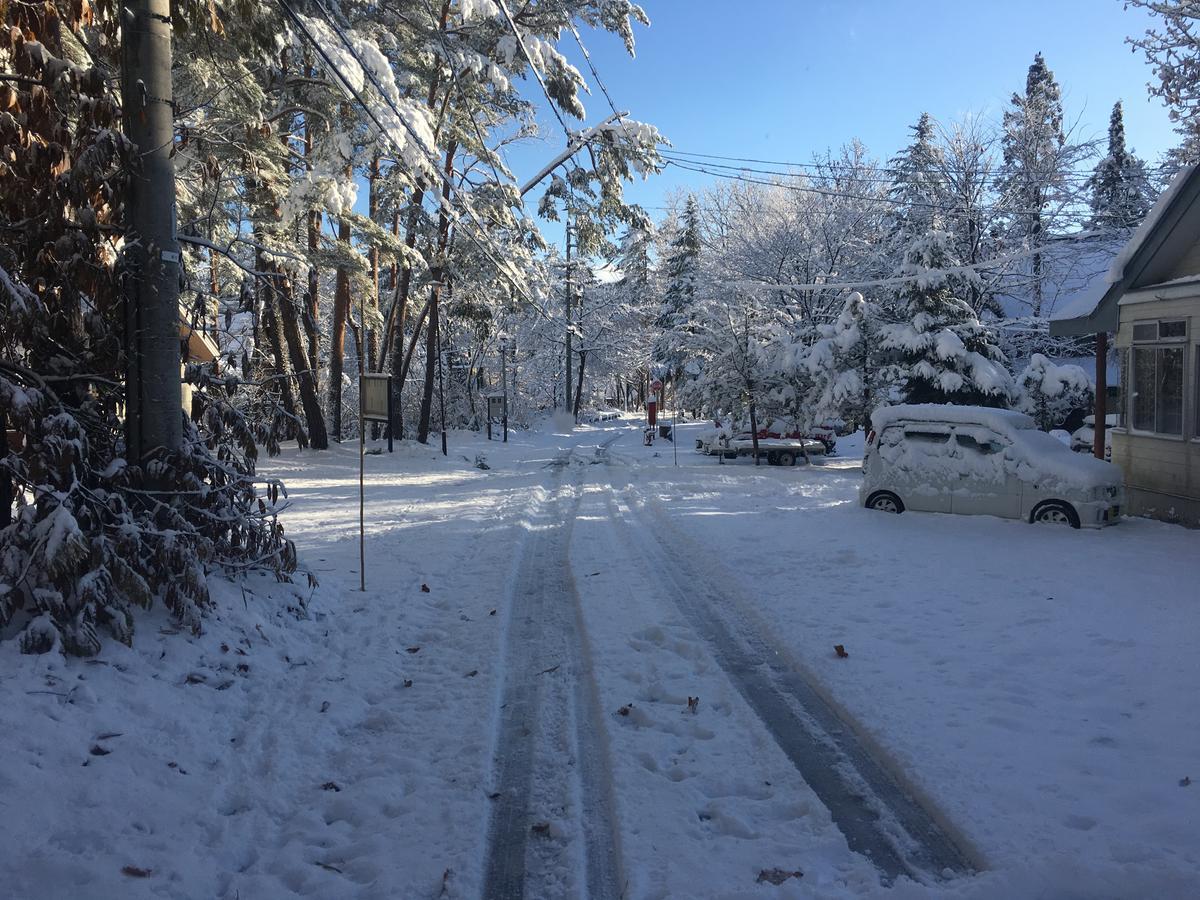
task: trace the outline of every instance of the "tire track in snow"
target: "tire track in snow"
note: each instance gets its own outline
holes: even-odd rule
[[[561,896],[584,889],[589,898],[618,900],[622,879],[605,734],[574,580],[569,567],[570,535],[581,497],[576,481],[564,485],[564,474],[575,463],[602,462],[607,443],[586,462],[567,450],[550,463],[554,474],[548,497],[531,505],[528,529],[509,584],[504,667],[495,750],[495,805],[490,823],[482,893],[487,900]],[[572,824],[551,829],[548,835],[532,835],[533,825],[565,818]],[[577,832],[583,841],[571,840]]]
[[[972,873],[976,867],[931,811],[924,808],[864,743],[804,675],[774,648],[748,616],[730,614],[729,590],[698,549],[661,513],[654,513],[654,525],[644,522],[634,503],[617,499],[615,485],[612,510],[629,527],[621,529],[633,551],[641,554],[682,613],[711,648],[718,663],[810,787],[825,804],[851,849],[870,858],[887,885],[904,874],[923,882]],[[627,483],[624,490],[637,490]]]

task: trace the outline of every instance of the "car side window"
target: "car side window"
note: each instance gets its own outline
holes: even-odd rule
[[[1003,446],[999,441],[982,435],[977,435],[958,433],[956,439],[959,446],[964,449],[987,456],[1002,452]]]
[[[904,440],[915,448],[932,452],[949,442],[950,436],[949,432],[944,432],[931,430],[905,429],[904,434]]]

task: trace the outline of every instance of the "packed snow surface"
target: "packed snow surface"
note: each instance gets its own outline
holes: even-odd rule
[[[19,655],[15,641],[0,643],[0,896],[18,898],[477,898],[483,894],[494,813],[502,798],[500,748],[528,750],[526,897],[575,897],[616,882],[627,898],[948,898],[1194,896],[1199,892],[1200,742],[1200,608],[1188,586],[1200,582],[1200,533],[1141,519],[1093,533],[984,517],[873,513],[857,505],[862,435],[843,437],[823,466],[769,467],[674,451],[668,442],[642,447],[640,422],[513,435],[508,445],[452,433],[449,458],[409,442],[367,460],[367,592],[358,591],[358,447],[286,453],[263,468],[288,482],[292,504],[283,519],[318,583],[218,582],[203,636],[181,635],[159,610],[142,616],[132,650],[110,642],[95,660]],[[812,686],[961,846],[976,873],[940,880],[885,879],[866,856],[853,851],[834,817],[785,751],[777,729],[744,694],[746,673],[729,668],[729,648],[714,639],[717,618]],[[522,683],[538,693],[542,717],[524,744],[519,727],[502,740],[507,700]],[[618,873],[587,870],[598,831]],[[685,452],[704,422],[678,426]]]

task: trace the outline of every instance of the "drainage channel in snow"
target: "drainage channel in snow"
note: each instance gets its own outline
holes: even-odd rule
[[[656,514],[627,494],[634,490],[630,484],[624,497],[614,495],[612,508],[632,548],[642,555],[682,614],[709,645],[719,665],[768,730],[772,737],[830,812],[851,849],[870,858],[887,885],[898,877],[908,876],[924,882],[969,874],[975,867],[930,811],[920,805],[801,673],[780,654],[745,615],[730,615],[731,591],[694,546],[676,530],[663,513]],[[643,521],[643,515],[653,515],[653,524]]]
[[[495,746],[494,803],[484,867],[483,897],[497,900],[583,895],[604,900],[621,896],[621,869],[604,732],[568,554],[571,531],[581,497],[578,484],[564,476],[578,466],[601,461],[603,450],[598,447],[591,458],[565,450],[550,464],[554,473],[545,497],[534,501],[508,590],[504,667]]]

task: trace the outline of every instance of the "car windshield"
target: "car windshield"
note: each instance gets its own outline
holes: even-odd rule
[[[1035,428],[1025,428],[1016,431],[1015,436],[1018,442],[1026,448],[1038,454],[1072,454],[1067,445],[1055,437],[1046,432],[1041,431]]]

